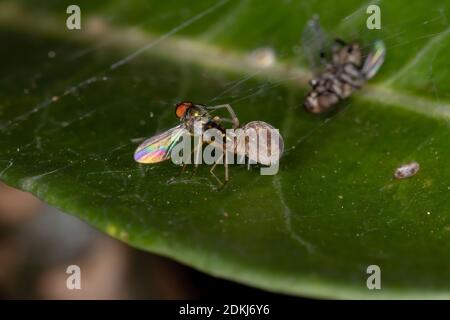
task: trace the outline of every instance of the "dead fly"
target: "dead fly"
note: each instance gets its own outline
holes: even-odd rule
[[[193,153],[199,155],[201,150],[201,145],[205,143],[214,145],[214,147],[220,148],[221,154],[220,158],[214,160],[214,164],[210,171],[213,176],[222,184],[213,171],[217,164],[224,164],[225,172],[225,181],[229,181],[228,170],[228,164],[233,163],[229,161],[227,154],[227,150],[241,158],[244,157],[248,159],[248,163],[257,163],[268,166],[272,164],[270,156],[273,152],[272,139],[271,135],[274,128],[269,124],[262,121],[253,121],[240,126],[239,121],[234,111],[230,105],[207,106],[190,102],[182,102],[176,105],[175,114],[180,119],[180,124],[161,133],[157,134],[141,143],[136,150],[134,156],[135,161],[147,164],[156,163],[170,159],[173,150],[179,144],[182,137],[186,132],[195,139],[196,129],[196,125],[200,124],[201,130],[207,132],[208,129],[216,129],[220,134],[220,138],[224,141],[219,141],[210,139],[204,140],[205,134],[201,135],[200,143],[194,147],[189,159]],[[254,131],[259,140],[258,146],[264,145],[265,149],[268,153],[267,157],[257,155],[250,151],[249,145],[253,138],[246,137],[245,140],[236,140],[230,138],[228,130],[223,126],[222,122],[231,122],[233,130],[240,129],[244,132],[249,129]],[[277,132],[277,136],[272,138],[277,141],[278,158],[281,157],[284,148],[283,139]],[[227,110],[232,119],[221,118],[212,114],[215,111],[223,108]],[[260,131],[265,132],[269,132],[269,136],[262,140],[258,133]],[[196,168],[199,162],[194,160]]]
[[[331,109],[336,104],[340,101],[348,97],[355,91],[361,88],[367,80],[371,79],[378,71],[384,61],[386,50],[383,42],[380,40],[375,41],[372,50],[364,60],[361,46],[358,42],[347,43],[339,39],[335,39],[331,46],[329,40],[320,25],[317,16],[309,21],[303,33],[302,44],[305,55],[307,58],[316,75],[310,82],[312,89],[307,95],[304,102],[305,108],[312,113],[321,113]],[[331,56],[327,57],[326,52],[330,52]]]

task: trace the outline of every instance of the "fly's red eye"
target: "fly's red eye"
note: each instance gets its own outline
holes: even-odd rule
[[[192,103],[190,102],[182,102],[176,105],[176,107],[175,112],[177,117],[181,119],[182,118],[183,118],[186,113],[186,112],[192,105]]]

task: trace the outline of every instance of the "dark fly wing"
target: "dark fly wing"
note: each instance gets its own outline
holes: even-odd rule
[[[321,72],[326,65],[325,61],[329,60],[329,54],[331,41],[321,26],[319,20],[318,16],[314,16],[313,18],[308,21],[303,31],[301,42],[303,51],[309,65],[313,72],[317,74]]]

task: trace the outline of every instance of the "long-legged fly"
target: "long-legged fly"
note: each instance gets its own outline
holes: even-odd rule
[[[262,157],[258,154],[250,152],[249,144],[253,142],[252,139],[258,139],[258,145],[264,145],[269,155],[273,152],[274,146],[271,145],[271,141],[275,140],[277,149],[276,151],[279,159],[284,149],[284,143],[282,138],[276,130],[276,136],[272,138],[273,131],[274,127],[267,123],[262,121],[254,121],[241,125],[232,107],[228,104],[214,106],[210,106],[184,101],[176,105],[175,111],[176,117],[180,120],[180,124],[165,131],[148,138],[137,147],[134,156],[136,162],[148,164],[156,163],[170,159],[172,150],[179,142],[184,132],[188,131],[193,136],[196,122],[201,124],[202,130],[217,129],[222,135],[223,144],[216,141],[206,143],[213,143],[223,151],[221,157],[215,162],[210,171],[211,174],[222,184],[222,183],[214,173],[214,169],[218,163],[223,163],[225,170],[225,182],[229,181],[227,151],[223,146],[230,139],[222,122],[230,122],[232,125],[232,129],[252,130],[256,133],[256,137],[248,137],[244,140],[232,140],[233,144],[231,150],[235,155],[246,157],[249,163],[258,163],[264,165],[271,165],[269,157]],[[231,117],[230,119],[213,116],[212,113],[219,109],[226,109]],[[193,154],[202,149],[202,144],[206,141],[200,141],[200,145],[194,146]],[[269,132],[269,135],[261,141],[261,135],[258,136],[259,131],[264,132]]]

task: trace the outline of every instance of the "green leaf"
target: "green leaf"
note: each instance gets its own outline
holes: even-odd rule
[[[366,29],[366,2],[354,1],[220,1],[78,1],[82,14],[82,29],[69,31],[65,26],[67,1],[30,1],[0,2],[1,77],[0,106],[0,178],[8,184],[33,193],[47,202],[77,216],[130,245],[168,256],[208,273],[272,291],[317,297],[362,298],[450,298],[450,177],[449,156],[450,78],[448,56],[450,48],[450,1],[380,1],[382,30]],[[277,176],[261,176],[258,167],[230,166],[230,183],[220,191],[205,164],[191,177],[192,169],[179,175],[179,168],[170,162],[152,165],[138,165],[132,158],[139,139],[176,125],[173,104],[182,99],[208,104],[231,103],[241,121],[264,120],[279,128],[285,140],[286,151]],[[312,15],[319,14],[325,29],[346,40],[358,39],[368,47],[375,39],[383,39],[387,47],[387,60],[376,77],[364,89],[342,103],[338,111],[321,117],[306,113],[301,106],[311,75],[299,48],[302,29]],[[417,160],[421,168],[416,176],[403,180],[392,179],[398,165]],[[275,63],[263,68],[250,55],[257,48],[270,48],[277,56]],[[378,265],[381,269],[381,290],[367,290],[367,266]]]

